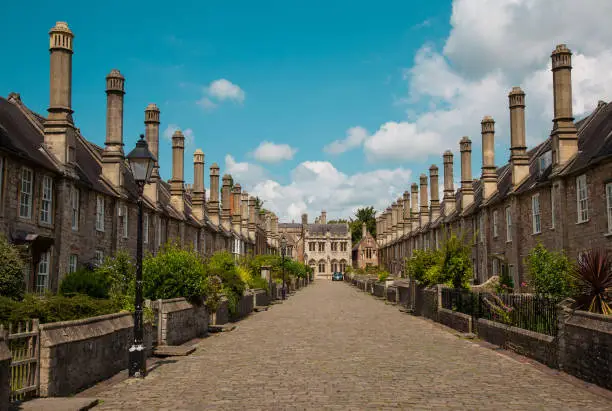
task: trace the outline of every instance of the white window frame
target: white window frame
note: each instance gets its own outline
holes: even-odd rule
[[[506,242],[511,242],[512,240],[512,223],[511,208],[512,207],[508,206],[505,208],[506,222]]]
[[[582,174],[576,178],[576,184],[577,206],[577,223],[587,222],[589,218],[588,211],[588,189],[586,179],[586,174]]]
[[[40,257],[37,268],[36,284],[35,289],[37,294],[42,294],[48,290],[49,286],[49,276],[51,260],[51,251],[47,249],[47,251],[40,253]]]
[[[74,254],[71,254],[69,257],[68,272],[71,273],[75,272],[77,271],[78,261],[78,255]]]
[[[71,204],[71,226],[73,231],[78,231],[79,226],[80,202],[80,192],[78,188],[73,185],[70,192],[71,196],[70,202]]]
[[[96,230],[102,232],[104,232],[105,208],[105,201],[104,196],[101,195],[97,195],[96,200]]]
[[[540,208],[539,193],[537,193],[532,196],[532,228],[533,234],[537,234],[541,233],[541,219]]]
[[[45,175],[42,179],[41,184],[41,196],[40,215],[39,222],[45,224],[52,224],[53,220],[53,179],[49,176]]]
[[[103,264],[104,260],[104,252],[101,250],[97,249],[96,251],[95,249],[95,256],[96,264],[99,266]]]
[[[606,193],[607,205],[606,203],[607,208],[608,234],[612,234],[612,182],[609,183],[607,183],[605,187]]]
[[[492,219],[493,217],[493,237],[496,238],[498,237],[498,210],[495,210],[494,209]]]
[[[492,276],[499,276],[499,259],[495,258],[493,258],[492,261]]]
[[[143,218],[143,242],[144,244],[148,244],[149,240],[149,215],[148,213],[144,213]]]
[[[21,170],[19,210],[19,218],[30,219],[32,218],[33,190],[33,183],[34,177],[33,170],[26,167],[22,167]]]

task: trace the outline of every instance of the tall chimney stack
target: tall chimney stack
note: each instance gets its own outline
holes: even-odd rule
[[[320,223],[323,224],[327,224],[326,217],[326,211],[323,210],[321,213]]]
[[[421,174],[420,177],[420,227],[424,227],[429,221],[429,210],[427,186],[428,186],[428,179],[426,174]]]
[[[204,172],[205,156],[201,149],[197,149],[194,154],[193,160],[194,166],[194,180],[192,194],[192,198],[193,212],[195,216],[199,221],[203,221],[205,217],[205,212],[206,204],[204,182]]]
[[[245,239],[249,237],[248,225],[249,217],[249,194],[245,191],[243,191],[241,199],[241,233]]]
[[[184,182],[184,142],[185,138],[183,134],[180,130],[176,130],[172,136],[172,178],[170,182],[171,204],[182,214],[184,211],[184,195],[185,191]]]
[[[397,211],[397,237],[398,239],[402,237],[404,233],[404,221],[403,217],[404,213],[404,202],[403,197],[400,196],[397,201],[398,206]]]
[[[367,226],[365,222],[363,222],[362,225],[362,238],[364,238],[365,239],[367,235]]]
[[[219,167],[217,163],[213,163],[210,168],[210,195],[208,205],[208,211],[209,217],[212,223],[216,226],[220,226],[219,209]]]
[[[71,107],[72,76],[73,34],[66,22],[59,22],[49,31],[50,39],[50,102],[47,119],[44,125],[44,141],[51,153],[66,167],[68,171],[72,172],[76,161],[76,139],[72,115],[73,111]]]
[[[159,133],[160,115],[160,111],[156,104],[152,103],[145,108],[145,138],[148,144],[149,149],[157,160],[153,170],[151,179],[155,180],[159,179]]]
[[[511,135],[511,154],[510,161],[512,169],[512,185],[515,190],[529,175],[529,159],[526,153],[525,124],[525,93],[518,87],[514,87],[509,94],[510,119]]]
[[[231,179],[231,175],[225,174],[222,179],[222,194],[221,203],[222,207],[221,220],[222,225],[227,231],[231,231],[231,224],[230,211],[232,207],[230,201]]]
[[[466,209],[473,203],[474,199],[473,183],[471,167],[471,155],[472,147],[471,149],[472,141],[466,136],[460,140],[461,164],[461,204],[462,210]]]
[[[102,169],[104,177],[108,179],[114,187],[119,187],[123,184],[122,171],[121,166],[124,160],[123,143],[123,125],[124,85],[125,79],[118,70],[113,69],[106,78],[107,109],[106,118],[106,135],[105,148],[102,154],[102,161],[103,165]]]
[[[398,212],[398,205],[396,200],[391,206],[391,228],[390,226],[391,239],[392,241],[396,239],[397,238],[398,218],[397,220]]]
[[[497,178],[495,162],[495,150],[494,145],[495,123],[492,117],[486,115],[481,122],[482,148],[482,173],[483,195],[483,200],[486,201],[497,191]]]
[[[553,167],[556,168],[565,164],[578,152],[578,145],[577,130],[573,120],[571,68],[571,58],[572,54],[565,44],[561,44],[556,47],[551,56],[552,61],[554,104],[554,113],[553,128],[551,133],[552,139],[552,147]]]
[[[449,149],[443,153],[444,173],[444,212],[445,216],[449,216],[456,210],[455,191],[454,187],[453,166],[453,154]]]
[[[257,222],[256,217],[256,198],[251,196],[249,199],[249,205],[248,203],[249,211],[248,225],[249,235],[249,239],[254,242],[256,238],[256,226]]]
[[[413,232],[418,230],[419,226],[419,200],[418,195],[419,187],[417,183],[412,183],[411,188],[411,208],[412,206],[411,216],[412,224],[411,224]]]
[[[410,207],[410,195],[409,191],[404,191],[403,196],[403,203],[402,218],[404,222],[404,228],[403,233],[404,235],[409,234],[411,230]]]
[[[233,202],[231,219],[232,221],[232,228],[237,234],[241,234],[241,223],[242,219],[241,212],[241,206],[242,192],[240,184],[236,183],[232,190],[232,198]]]
[[[431,221],[433,222],[437,220],[440,214],[439,188],[439,168],[435,165],[431,165],[429,169],[430,175],[430,195]]]

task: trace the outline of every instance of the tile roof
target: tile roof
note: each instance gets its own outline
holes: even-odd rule
[[[308,224],[308,229],[311,234],[325,234],[328,230],[331,234],[342,235],[348,235],[348,228],[346,224]]]

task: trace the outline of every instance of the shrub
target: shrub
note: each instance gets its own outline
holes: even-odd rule
[[[451,286],[456,289],[469,289],[469,283],[473,276],[473,270],[471,260],[471,248],[465,243],[464,238],[460,238],[453,234],[443,243],[441,251],[441,273],[442,278],[440,278],[438,284],[443,283]]]
[[[349,274],[353,273],[353,268],[351,266],[347,266],[345,270],[345,274]]]
[[[147,299],[165,299],[183,297],[194,303],[199,303],[206,292],[205,267],[196,252],[192,250],[184,250],[173,244],[168,244],[155,256],[147,256],[143,262],[144,294]]]
[[[228,299],[230,313],[235,314],[238,302],[242,296],[246,288],[246,284],[242,280],[240,276],[233,256],[228,252],[224,251],[213,254],[207,262],[206,269],[209,276],[217,276],[221,279],[223,286],[223,291]]]
[[[209,313],[214,313],[218,310],[223,290],[222,287],[223,286],[221,278],[215,275],[206,277],[205,285],[206,289],[206,296],[205,305]]]
[[[529,280],[529,285],[534,289],[535,293],[557,297],[566,297],[572,294],[575,287],[575,282],[572,276],[573,266],[563,252],[550,252],[540,243],[529,252],[529,253],[526,259],[527,268]]]
[[[577,284],[576,289],[575,306],[576,308],[606,315],[612,315],[612,257],[604,250],[591,250],[581,254],[578,260],[578,268],[573,274]]]
[[[379,282],[383,282],[386,281],[390,274],[386,271],[383,270],[378,273],[378,280]]]
[[[19,301],[23,296],[25,291],[25,287],[23,269],[24,265],[16,247],[8,242],[7,238],[2,234],[0,234],[0,295],[14,299]]]
[[[432,280],[431,272],[428,276],[428,270],[440,262],[440,256],[439,252],[432,250],[414,250],[412,258],[406,260],[405,266],[408,276],[414,279],[418,282],[424,285],[431,285]]]
[[[496,287],[496,293],[511,293],[514,288],[514,283],[512,278],[509,274],[509,272],[506,265],[503,265],[504,268],[501,273],[499,277],[499,281]]]
[[[66,296],[71,296],[77,294],[83,294],[95,298],[100,298],[105,299],[109,297],[109,293],[110,283],[109,279],[104,272],[98,271],[92,271],[84,267],[74,272],[66,274],[61,282],[59,289],[59,294]]]

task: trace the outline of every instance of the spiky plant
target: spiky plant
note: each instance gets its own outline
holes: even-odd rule
[[[612,258],[607,251],[599,249],[594,249],[581,254],[578,259],[578,265],[574,275],[577,281],[577,285],[576,308],[606,315],[612,315]]]

